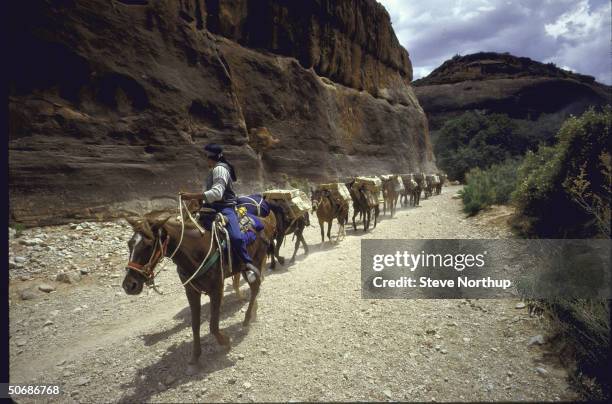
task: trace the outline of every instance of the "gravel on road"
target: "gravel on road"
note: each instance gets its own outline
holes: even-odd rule
[[[452,197],[461,187],[450,186],[440,195],[422,201],[421,207],[400,209],[393,219],[383,218],[375,229],[368,232],[348,230],[344,241],[320,243],[318,223],[306,229],[305,236],[312,250],[306,258],[300,250],[296,264],[267,273],[259,298],[258,320],[247,329],[241,326],[247,303],[236,299],[228,281],[222,308],[221,327],[232,340],[232,349],[226,352],[208,333],[209,300],[205,297],[203,311],[201,372],[188,376],[185,366],[192,348],[189,309],[173,265],[169,263],[159,276],[163,296],[146,289],[140,296],[126,296],[121,287],[131,230],[127,222],[89,223],[30,229],[10,239],[10,362],[11,384],[60,384],[63,402],[149,401],[154,402],[224,401],[239,402],[272,401],[539,401],[574,400],[578,398],[568,384],[566,371],[547,350],[546,341],[529,343],[545,333],[540,319],[530,316],[518,300],[367,300],[360,297],[360,240],[364,238],[506,238],[512,236],[500,218],[508,214],[504,210],[467,219],[461,211],[461,201]],[[294,247],[289,237],[281,252],[290,257]],[[21,398],[20,402],[34,402],[35,398]]]

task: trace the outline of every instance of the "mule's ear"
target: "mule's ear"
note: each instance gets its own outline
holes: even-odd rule
[[[156,217],[151,219],[148,221],[149,225],[153,231],[155,231],[164,225],[172,216],[170,213],[165,213],[167,214],[160,215]]]
[[[125,219],[133,228],[137,226],[139,223],[139,222],[138,218],[132,217],[125,217]]]

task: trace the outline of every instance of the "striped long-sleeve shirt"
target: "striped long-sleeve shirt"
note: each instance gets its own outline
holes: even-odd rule
[[[233,184],[230,173],[229,167],[223,163],[218,163],[210,172],[207,178],[204,189],[204,202],[208,204],[219,203],[225,205],[235,205],[236,201],[236,195],[233,189]]]

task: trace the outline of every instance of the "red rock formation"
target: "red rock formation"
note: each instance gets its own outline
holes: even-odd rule
[[[409,84],[411,69],[407,53],[398,45],[385,11],[374,0],[350,1],[141,1],[66,0],[59,2],[36,1],[15,3],[9,25],[11,52],[9,79],[9,180],[11,220],[28,224],[48,224],[83,218],[121,215],[121,209],[140,210],[170,204],[179,189],[199,189],[207,170],[202,147],[212,141],[224,144],[230,159],[237,165],[239,190],[248,193],[283,175],[321,180],[334,176],[409,169],[433,164],[426,119]],[[280,142],[264,151],[261,160],[249,144],[249,129],[266,127]]]

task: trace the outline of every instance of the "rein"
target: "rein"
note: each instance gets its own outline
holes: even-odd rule
[[[301,216],[296,216],[292,221],[288,227],[286,228],[285,232],[285,236],[291,233],[291,231],[293,231],[296,229],[292,230],[291,230],[293,226],[300,217]]]

